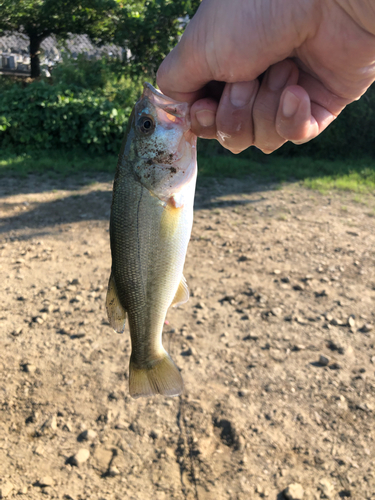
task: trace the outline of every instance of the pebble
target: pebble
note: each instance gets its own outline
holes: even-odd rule
[[[36,316],[32,318],[32,321],[38,324],[42,324],[44,323],[44,319],[40,316]]]
[[[23,329],[20,327],[16,329],[11,332],[11,335],[15,337],[21,335],[23,333]]]
[[[38,484],[37,485],[41,487],[50,487],[54,486],[54,481],[52,477],[48,476],[43,476],[38,480]]]
[[[36,370],[36,366],[30,363],[26,363],[24,366],[24,370],[25,372],[30,374],[34,374]]]
[[[352,315],[348,317],[347,322],[348,326],[350,327],[354,327],[355,325],[355,320],[353,316],[354,315]]]
[[[279,307],[274,307],[276,308],[271,309],[271,313],[276,317],[280,316],[282,313],[282,309]]]
[[[78,439],[79,440],[93,441],[97,436],[97,434],[95,430],[91,429],[87,429],[85,430],[79,434]]]
[[[119,469],[115,466],[110,466],[108,470],[108,476],[113,477],[114,477],[120,474],[120,473]]]
[[[320,355],[319,360],[319,364],[322,366],[328,366],[329,362],[330,362],[330,358],[324,355]]]
[[[196,351],[193,347],[189,347],[189,348],[182,352],[181,354],[184,356],[189,356],[196,355]]]
[[[203,302],[198,302],[195,306],[195,308],[200,309],[205,309],[206,307],[205,303]]]
[[[284,491],[284,495],[287,500],[303,500],[304,494],[304,490],[300,483],[291,483]]]
[[[364,324],[360,330],[364,333],[368,333],[368,332],[372,331],[373,327],[374,326],[368,323],[366,324]]]
[[[344,326],[345,323],[341,320],[336,318],[333,318],[330,323],[335,326]]]
[[[328,479],[324,478],[320,480],[319,484],[319,488],[326,497],[330,499],[331,498],[333,498],[334,487],[333,486]]]
[[[24,486],[18,491],[18,495],[24,495],[28,493],[28,488],[25,486]]]
[[[55,431],[57,430],[57,420],[55,415],[52,415],[43,423],[40,430],[43,432],[50,430]]]
[[[0,488],[0,498],[5,498],[9,496],[14,487],[12,483],[8,481],[7,481],[1,485]]]
[[[85,449],[81,448],[83,449],[79,449],[77,453],[71,457],[69,461],[72,465],[79,466],[86,462],[89,458],[90,454],[89,450]]]
[[[297,284],[293,286],[293,289],[297,291],[301,291],[305,290],[305,287],[301,284]]]

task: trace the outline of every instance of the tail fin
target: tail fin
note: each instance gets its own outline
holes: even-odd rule
[[[162,356],[151,364],[141,368],[136,364],[132,358],[130,359],[129,376],[129,387],[130,395],[134,398],[145,397],[160,394],[168,396],[177,396],[182,393],[183,387],[183,381],[180,373],[177,367],[166,351]]]

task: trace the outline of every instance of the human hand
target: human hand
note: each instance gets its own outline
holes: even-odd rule
[[[297,0],[288,3],[283,0],[203,0],[196,14],[187,27],[181,40],[160,66],[156,79],[161,91],[174,99],[191,103],[192,131],[202,138],[217,138],[222,145],[236,154],[252,145],[269,154],[289,140],[299,145],[317,136],[336,118],[346,105],[359,98],[375,79],[375,3],[367,0]],[[224,82],[217,98],[212,82]],[[261,83],[257,78],[263,73]]]

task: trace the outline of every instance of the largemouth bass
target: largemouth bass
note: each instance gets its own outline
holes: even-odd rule
[[[130,330],[132,349],[129,368],[129,389],[131,397],[149,396],[157,393],[170,396],[179,395],[183,389],[183,381],[178,369],[162,345],[162,331],[167,311],[170,306],[185,303],[190,295],[182,272],[193,221],[193,205],[197,170],[196,155],[196,137],[190,130],[189,106],[166,97],[146,82],[142,96],[133,110],[120,152],[114,183],[110,222],[110,236],[112,259],[112,267],[107,294],[106,305],[109,321],[114,330],[122,334],[127,316]]]

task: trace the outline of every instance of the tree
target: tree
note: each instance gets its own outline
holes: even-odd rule
[[[130,63],[133,69],[138,73],[148,74],[151,78],[155,77],[156,71],[161,62],[179,40],[188,19],[192,17],[200,4],[200,0],[131,0],[123,3],[123,7],[119,14],[119,21],[115,36],[116,43],[129,49],[131,53]]]
[[[0,34],[6,34],[6,32],[13,32],[24,33],[29,37],[30,45],[31,78],[40,77],[40,63],[39,58],[41,42],[49,36],[54,35],[60,39],[66,39],[70,33],[75,34],[87,34],[93,42],[104,42],[112,39],[116,26],[117,17],[121,7],[119,0],[0,0]]]

